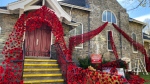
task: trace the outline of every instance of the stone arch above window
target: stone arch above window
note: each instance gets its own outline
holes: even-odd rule
[[[102,16],[102,21],[105,22],[113,23],[117,24],[117,20],[115,15],[112,11],[108,10],[104,10],[106,11],[103,11]]]

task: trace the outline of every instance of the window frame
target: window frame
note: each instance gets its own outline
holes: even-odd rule
[[[132,44],[132,52],[134,53],[138,53],[138,51],[137,48],[135,52],[134,47]],[[135,34],[136,41],[135,39],[136,43],[137,41],[137,37],[136,33],[132,32],[132,34],[131,34],[133,41],[134,39],[133,38],[133,34]]]
[[[113,51],[112,48],[110,50],[108,46],[110,46],[108,44],[110,41],[109,39],[108,41],[108,37],[109,31],[111,31],[112,32],[112,38],[113,36],[113,31],[112,31],[113,30],[107,30],[106,37],[107,35],[107,49],[109,51]],[[111,46],[111,43],[110,44]]]
[[[117,24],[117,18],[114,12],[110,11],[112,10],[104,10],[102,14],[102,23],[103,22],[113,23],[112,19],[112,15],[114,15],[116,22],[115,24]],[[111,22],[108,22],[107,19],[107,15],[108,11],[111,13]],[[106,21],[103,20],[105,18],[103,16],[106,11]]]
[[[69,37],[74,36],[76,36],[77,35],[76,30],[77,32],[76,28],[73,28],[73,29],[69,31]],[[79,23],[75,23],[79,25],[75,27],[78,27],[80,25],[81,25],[82,31],[82,35],[83,33],[83,23],[77,22]],[[76,48],[83,49],[83,44],[84,43],[80,44],[79,45],[75,47]],[[70,31],[71,33],[73,30],[74,32],[75,30],[74,35],[70,35]],[[81,47],[79,46],[80,45],[81,45]],[[82,38],[83,40],[83,37]]]
[[[2,27],[0,25],[0,35],[2,32]]]

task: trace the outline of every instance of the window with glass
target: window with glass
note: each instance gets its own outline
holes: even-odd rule
[[[78,35],[83,34],[83,24],[79,23],[79,25],[75,27],[73,27],[75,28],[69,31],[70,37],[73,36],[74,36]],[[83,48],[83,44],[79,44],[79,45],[74,48]]]
[[[104,22],[115,23],[116,25],[117,21],[116,17],[114,13],[108,10],[105,10],[102,15],[102,21]]]
[[[107,31],[107,48],[109,51],[113,51],[112,50],[110,39],[110,35],[111,31]]]
[[[132,33],[132,39],[135,41],[137,41],[137,38],[135,33]],[[136,46],[132,46],[132,49],[134,53],[135,53],[139,52],[137,51],[137,47]]]

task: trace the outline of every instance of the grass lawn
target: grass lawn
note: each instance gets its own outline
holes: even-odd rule
[[[140,77],[144,78],[147,82],[148,80],[149,82],[143,83],[146,84],[150,84],[150,76],[150,72],[149,71],[149,75],[143,75],[141,72],[140,75],[139,73]]]

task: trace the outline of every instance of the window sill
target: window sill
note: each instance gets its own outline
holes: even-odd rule
[[[138,51],[133,51],[133,53],[138,53]]]
[[[113,52],[113,50],[110,50],[108,49],[109,52]]]

